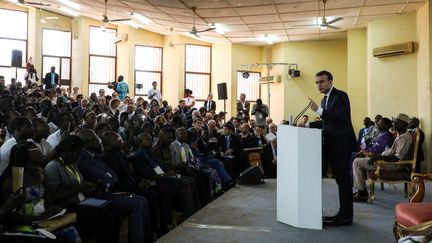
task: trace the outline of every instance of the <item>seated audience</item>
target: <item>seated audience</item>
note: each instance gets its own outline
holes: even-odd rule
[[[396,130],[398,135],[390,149],[386,150],[380,154],[374,154],[370,155],[371,157],[360,158],[356,158],[353,163],[353,170],[354,188],[358,190],[353,197],[353,201],[358,202],[367,202],[368,198],[368,193],[366,188],[365,177],[365,171],[372,170],[376,169],[376,160],[397,161],[407,159],[410,154],[411,147],[412,141],[412,135],[407,130],[409,123],[409,117],[405,114],[400,113],[396,118],[394,125],[394,129]]]
[[[65,208],[69,211],[77,213],[77,228],[82,231],[86,231],[87,234],[94,235],[97,242],[118,242],[119,229],[115,229],[114,216],[108,207],[94,207],[84,206],[79,203],[86,199],[85,194],[89,195],[95,190],[96,184],[85,181],[77,166],[83,145],[83,141],[76,135],[70,135],[61,141],[55,149],[57,157],[48,163],[44,170],[49,193],[52,195],[52,199],[55,204]]]
[[[112,191],[118,182],[118,178],[115,172],[107,166],[105,162],[100,155],[102,151],[102,147],[97,136],[92,130],[84,129],[77,134],[83,141],[84,145],[84,149],[81,153],[80,160],[77,167],[85,179],[98,184],[100,189],[95,197],[102,199],[111,201],[110,204],[117,219],[116,222],[120,223],[122,218],[126,216],[128,217],[128,236],[129,242],[152,242],[153,237],[151,232],[147,200],[143,197],[131,194],[133,196],[125,196],[113,194]]]

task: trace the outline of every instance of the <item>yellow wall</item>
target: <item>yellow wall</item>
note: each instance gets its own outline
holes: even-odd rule
[[[332,41],[317,41],[293,42],[277,44],[273,48],[272,60],[275,62],[298,63],[298,67],[301,72],[301,76],[296,78],[291,79],[287,74],[286,68],[280,68],[273,73],[278,74],[282,77],[282,84],[274,84],[271,89],[271,93],[276,95],[279,100],[278,91],[283,86],[283,97],[284,98],[272,103],[272,111],[279,111],[283,110],[283,118],[280,112],[272,115],[276,123],[283,119],[288,119],[291,114],[294,118],[308,103],[309,97],[319,103],[323,96],[317,90],[314,82],[315,74],[319,71],[326,69],[333,74],[335,87],[342,90],[347,91],[347,45],[346,40],[334,40]],[[313,111],[309,110],[306,114],[312,119],[317,116]]]
[[[372,56],[372,52],[373,48],[411,41],[417,41],[416,32],[416,12],[408,14],[376,20],[371,22],[368,27],[368,52],[368,97],[369,115],[373,116],[379,113],[387,117],[394,117],[400,112],[408,114],[410,116],[417,115],[417,53],[384,58],[376,58]]]
[[[368,116],[367,104],[366,101],[368,96],[367,93],[367,42],[366,29],[357,29],[355,30],[349,30],[347,34],[348,35],[347,42],[347,53],[348,63],[347,61],[348,69],[348,92],[350,99],[352,122],[355,131],[359,131],[363,126],[363,118]]]
[[[231,44],[213,44],[212,55],[212,84],[211,91],[212,89],[213,98],[216,102],[216,107],[217,111],[223,111],[224,107],[224,103],[223,100],[218,100],[217,83],[227,83],[227,93],[231,95],[232,87],[231,89],[232,77],[231,69],[232,67],[232,57],[231,59],[232,48]],[[235,103],[233,99],[227,99],[226,102],[226,111],[227,113],[226,117],[230,117],[232,113],[230,108],[231,104]]]
[[[431,151],[430,147],[431,143],[430,139],[432,123],[431,124],[432,116],[431,91],[432,69],[431,41],[431,26],[430,26],[432,14],[431,6],[428,1],[424,6],[417,11],[417,33],[418,45],[417,68],[417,82],[418,102],[417,100],[418,108],[418,116],[421,121],[421,126],[426,136],[425,143],[423,147],[425,154],[425,161],[430,161],[431,155],[430,156]],[[430,171],[431,163],[422,163],[423,171]]]

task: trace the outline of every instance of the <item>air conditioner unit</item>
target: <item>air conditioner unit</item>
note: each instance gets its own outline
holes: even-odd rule
[[[128,37],[128,34],[124,34],[118,33],[115,38],[114,44],[117,44],[123,41],[127,41]]]
[[[381,47],[375,48],[373,50],[373,56],[378,58],[385,57],[400,55],[413,53],[414,52],[415,44],[414,42],[406,42],[408,43],[404,43],[395,45]]]

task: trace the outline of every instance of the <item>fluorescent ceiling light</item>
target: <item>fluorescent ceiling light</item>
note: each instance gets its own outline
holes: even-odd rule
[[[138,13],[131,13],[131,16],[136,19],[145,24],[148,25],[153,22],[153,21],[146,17]]]
[[[60,7],[60,10],[71,15],[75,17],[78,17],[79,15],[79,14],[70,9],[66,7]]]
[[[267,43],[269,45],[275,44],[274,43],[271,37],[266,34],[264,37],[264,39]]]
[[[17,0],[7,0],[8,2],[15,3],[19,3],[19,1]]]
[[[213,27],[217,28],[214,30],[218,33],[223,35],[223,33],[224,35],[226,30],[223,25],[219,23],[209,23],[208,25],[209,27]]]
[[[76,3],[69,0],[58,0],[59,2],[64,4],[76,10],[81,10],[81,9],[80,5]]]
[[[138,29],[139,27],[140,26],[136,23],[132,21],[126,21],[125,23],[134,28]]]

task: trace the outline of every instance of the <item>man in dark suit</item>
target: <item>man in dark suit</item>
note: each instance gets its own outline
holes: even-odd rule
[[[205,110],[209,112],[211,111],[216,112],[216,103],[217,102],[213,101],[213,97],[212,93],[209,93],[207,99],[204,103],[204,107],[207,109]]]
[[[249,102],[244,99],[246,99],[246,95],[243,93],[241,94],[240,95],[240,99],[241,100],[237,101],[237,118],[241,120],[245,120],[247,121],[249,120],[250,104]]]
[[[325,160],[330,162],[333,174],[339,189],[339,202],[340,206],[339,211],[336,216],[329,217],[325,217],[324,221],[324,225],[329,226],[338,226],[351,225],[353,218],[353,196],[352,185],[349,173],[349,165],[351,153],[356,150],[356,142],[355,135],[351,121],[350,108],[350,104],[348,96],[345,92],[338,90],[333,87],[333,77],[331,73],[325,70],[317,73],[315,78],[315,82],[320,93],[326,94],[321,102],[321,106],[319,106],[311,99],[309,99],[311,103],[311,109],[321,116],[323,120],[323,137],[324,141],[323,148],[323,155]]]
[[[224,130],[224,135],[219,137],[218,146],[220,149],[220,159],[224,164],[231,176],[236,178],[239,174],[240,166],[240,156],[242,147],[241,146],[240,138],[232,133],[234,129],[231,123],[225,123],[223,128]]]
[[[276,166],[277,162],[277,139],[275,138],[269,143],[265,145],[264,146],[262,150],[261,155],[263,166],[264,173],[266,177],[267,178],[271,179],[272,178],[276,178],[277,172]]]
[[[46,73],[44,80],[45,88],[45,89],[56,88],[56,87],[58,84],[59,79],[59,75],[56,73],[55,72],[55,68],[56,67],[52,66],[50,72]]]

